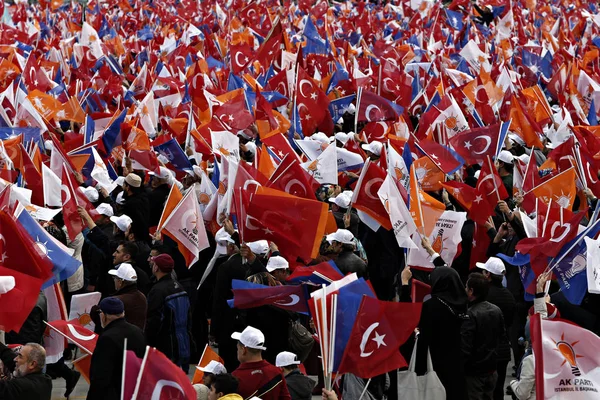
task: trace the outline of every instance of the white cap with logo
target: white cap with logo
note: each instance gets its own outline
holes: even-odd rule
[[[500,161],[511,164],[513,163],[514,158],[513,154],[506,150],[502,150],[499,154],[497,158]]]
[[[285,351],[280,353],[276,356],[276,361],[275,363],[276,367],[284,367],[292,365],[296,365],[300,364],[300,362],[297,357],[296,354],[289,352]]]
[[[115,214],[114,213],[112,206],[106,203],[100,203],[96,209],[96,210],[100,215],[104,215],[110,217],[111,217]]]
[[[232,339],[237,340],[244,346],[250,348],[260,350],[266,350],[266,347],[264,347],[265,338],[263,333],[259,330],[253,327],[248,326],[241,332],[234,332],[231,336]]]
[[[372,142],[367,144],[363,144],[361,147],[365,150],[370,152],[378,156],[381,155],[382,147],[383,149],[383,144],[380,142],[376,141],[372,141]]]
[[[253,253],[261,255],[267,254],[269,250],[269,245],[268,241],[264,240],[261,240],[253,242],[247,243],[247,245]]]
[[[506,270],[504,264],[502,260],[496,257],[490,257],[485,263],[477,262],[476,267],[483,269],[495,275],[504,275]]]
[[[117,269],[109,270],[109,274],[118,278],[126,281],[133,282],[137,281],[137,274],[135,270],[131,264],[127,263],[121,263]]]

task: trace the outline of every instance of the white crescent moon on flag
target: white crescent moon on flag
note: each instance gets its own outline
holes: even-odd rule
[[[365,357],[369,357],[373,352],[373,351],[366,353],[365,353],[364,349],[365,351],[366,344],[372,332],[379,326],[379,322],[375,322],[368,327],[364,333],[360,344],[360,356],[364,358]]]
[[[166,380],[162,379],[164,380],[159,380],[156,384],[151,396],[151,400],[160,400],[162,391],[164,387],[172,387],[178,390],[183,394],[185,395],[185,392],[181,386],[177,383],[173,381],[169,380]]]
[[[276,91],[277,91],[287,97],[287,89],[286,85],[282,82],[278,82],[277,86],[276,87]],[[280,90],[280,87],[282,87],[282,90]]]
[[[282,306],[290,306],[294,305],[298,303],[300,299],[298,295],[292,294],[290,295],[289,296],[291,301],[287,302],[282,302],[282,300],[276,301],[275,304]]]
[[[371,191],[371,187],[375,184],[379,182],[383,182],[383,179],[381,178],[373,178],[366,183],[365,188],[365,192],[367,195],[368,196],[375,200],[379,200],[379,198],[373,195]]]
[[[95,334],[89,335],[83,335],[77,331],[73,325],[71,324],[67,324],[67,327],[72,336],[80,340],[85,341],[93,340],[96,336]]]
[[[482,185],[485,181],[489,179],[493,179],[493,175],[491,174],[489,174],[486,176],[478,182],[477,187],[478,191]],[[495,190],[495,185],[492,190],[488,193],[486,194],[488,195],[492,194]],[[493,186],[493,181],[492,184]]]
[[[301,109],[304,108],[306,109],[306,114],[310,114],[310,112],[307,106],[303,103],[299,103],[297,106],[298,112],[300,114]]]
[[[383,85],[384,89],[388,91],[388,92],[392,92],[393,90],[392,88],[391,90],[387,84],[387,81],[394,81],[390,78],[384,78],[383,81]]]
[[[258,221],[258,220],[250,215],[247,214],[246,217],[246,228],[250,229],[251,230],[258,230],[259,228],[254,225],[250,222],[250,220],[254,220]]]
[[[62,200],[63,204],[64,204],[70,201],[71,200],[71,196],[70,192],[68,188],[65,184],[62,184],[61,187],[61,196],[62,198],[62,193],[65,193],[64,199]]]
[[[291,193],[291,190],[294,185],[299,185],[302,189],[305,195],[307,194],[307,190],[301,182],[297,179],[291,179],[286,185],[284,189],[285,192],[290,193]]]
[[[474,154],[484,154],[489,148],[491,144],[491,139],[489,136],[483,135],[481,135],[474,138],[474,140],[475,140],[480,138],[486,141],[486,146],[482,151],[478,152],[475,152],[474,150]]]
[[[305,79],[302,79],[299,84],[299,90],[300,92],[303,97],[309,97],[310,95],[305,94],[303,90],[303,85],[308,84],[310,88],[311,89],[312,89],[312,85],[311,82]]]
[[[380,139],[384,139],[385,137],[385,135],[389,128],[388,124],[385,122],[380,121],[376,123],[378,124],[377,125],[382,127],[383,128],[383,132],[382,135],[372,138],[372,140],[376,140],[381,141]]]
[[[367,121],[371,122],[373,121],[370,117],[370,112],[374,109],[378,110],[381,114],[381,109],[377,106],[372,104],[368,106],[367,107],[365,111],[365,116],[367,120]]]
[[[588,162],[586,167],[587,171],[588,177],[590,180],[592,184],[594,184],[598,182],[597,176],[595,179],[590,169],[590,163]]]
[[[257,186],[263,186],[260,183],[255,180],[246,180],[248,181],[244,182],[243,189],[246,190],[248,186],[253,184]]]
[[[234,58],[236,63],[238,67],[243,68],[245,64],[241,63],[240,64],[239,57],[240,55],[244,55],[242,54],[244,53],[238,52],[235,56]]]
[[[551,237],[550,241],[555,242],[560,242],[567,236],[571,229],[571,224],[567,223],[563,225],[561,225],[559,221],[555,221],[551,228]],[[563,227],[565,228],[563,232],[559,237],[555,238],[554,239],[555,230],[559,227]]]

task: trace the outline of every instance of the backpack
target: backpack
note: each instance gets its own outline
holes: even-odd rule
[[[313,346],[315,341],[313,337],[306,327],[297,320],[290,322],[289,332],[288,339],[288,344],[292,352],[297,355],[298,359],[302,362],[304,362],[308,356]]]

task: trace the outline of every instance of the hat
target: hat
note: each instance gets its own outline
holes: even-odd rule
[[[130,263],[121,263],[117,269],[112,269],[108,271],[109,274],[123,280],[131,282],[137,282],[137,274],[135,270]]]
[[[353,196],[353,191],[349,190],[346,190],[341,193],[347,196],[351,199]]]
[[[125,181],[125,177],[121,176],[118,176],[120,177],[116,177],[118,178],[114,180],[114,183],[118,185],[118,186],[122,186],[124,181]]]
[[[340,193],[334,198],[329,198],[329,202],[333,203],[344,209],[346,209],[350,206],[351,198],[345,194],[344,193]]]
[[[93,203],[98,201],[99,197],[98,190],[93,187],[84,187],[86,188],[81,188],[82,191],[88,200]]]
[[[216,249],[219,254],[223,254],[223,255],[227,254],[227,244],[230,243],[235,243],[235,241],[231,238],[230,234],[226,232],[224,228],[220,228],[215,235]]]
[[[96,210],[100,215],[104,215],[110,217],[111,217],[115,214],[114,213],[112,206],[106,203],[101,203],[96,209]]]
[[[370,152],[378,156],[381,155],[382,147],[383,149],[383,145],[381,142],[375,141],[370,142],[372,143],[367,144],[363,144],[361,147],[365,150]]]
[[[119,192],[117,195],[115,202],[120,205],[126,204],[125,203],[124,196],[124,192]]]
[[[174,268],[174,261],[170,255],[166,254],[161,254],[157,256],[151,257],[151,261],[154,262],[160,271],[166,273],[170,273]]]
[[[268,272],[272,272],[278,269],[288,269],[289,265],[288,261],[284,258],[280,256],[274,256],[269,258],[266,268]]]
[[[254,254],[263,255],[268,253],[269,249],[269,245],[267,241],[265,240],[261,240],[253,242],[247,243],[247,245]]]
[[[133,173],[129,173],[125,178],[125,182],[129,185],[133,187],[139,188],[141,186],[142,182],[141,178],[137,175]]]
[[[259,330],[253,327],[248,326],[241,332],[234,332],[231,336],[234,340],[238,340],[240,343],[246,347],[259,350],[266,350],[266,347],[264,347],[264,340],[265,342],[264,334]]]
[[[161,166],[160,168],[159,166],[159,172],[157,173],[153,171],[148,172],[149,175],[152,175],[157,177],[161,179],[167,179],[171,177],[171,174],[167,168]]]
[[[275,363],[276,367],[284,367],[292,365],[296,365],[300,364],[300,362],[297,357],[296,354],[289,352],[285,351],[280,353],[276,356],[276,361]]]
[[[349,231],[345,229],[338,229],[337,231],[333,233],[326,236],[326,240],[330,243],[331,243],[335,241],[345,244],[354,244],[354,238],[353,234]]]
[[[192,385],[196,393],[196,399],[199,400],[208,400],[208,396],[210,392],[210,390],[206,385],[202,384],[195,384],[193,385]]]
[[[349,140],[350,136],[349,134],[342,132],[338,132],[337,134],[336,132],[334,137],[343,144],[347,144],[345,143]]]
[[[110,219],[122,232],[126,232],[126,231],[130,226],[132,222],[132,219],[128,216],[124,214],[120,216],[111,216]]]
[[[310,140],[317,141],[321,143],[329,143],[336,138],[331,137],[328,137],[325,133],[321,132],[316,132],[318,133],[315,133],[309,137]]]
[[[506,150],[502,150],[499,154],[497,158],[498,160],[503,162],[506,163],[513,163],[514,156],[510,152]]]
[[[223,364],[219,362],[212,360],[204,367],[196,366],[197,369],[203,372],[215,374],[216,375],[225,374],[228,372],[227,371]]]
[[[47,140],[44,142],[44,146],[46,150],[51,151],[54,149],[54,146],[52,141],[51,140]]]
[[[3,294],[7,293],[12,290],[15,286],[16,282],[15,283],[15,278],[12,276],[1,276],[0,279],[0,295]]]
[[[482,171],[478,170],[476,172],[475,170],[474,177],[475,179],[479,179],[480,173]]]
[[[477,267],[487,271],[495,275],[504,275],[506,270],[505,266],[502,260],[496,257],[490,257],[485,263],[477,262],[476,265]]]
[[[255,143],[253,142],[248,142],[247,144],[246,142],[246,147],[247,151],[251,152],[254,155],[256,155],[256,149],[257,147]]]
[[[124,312],[124,305],[122,301],[118,298],[114,297],[107,297],[102,300],[99,304],[99,308],[104,314],[111,315],[116,315],[120,314]]]

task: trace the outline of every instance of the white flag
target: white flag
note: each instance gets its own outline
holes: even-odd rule
[[[48,167],[42,163],[43,186],[44,202],[46,206],[53,207],[62,207],[61,190],[61,179]]]
[[[99,183],[101,187],[105,188],[109,193],[113,191],[117,186],[110,177],[106,166],[104,162],[94,147],[92,147],[92,152],[94,160],[94,165],[93,169],[91,173],[91,177]]]
[[[338,181],[338,167],[336,146],[330,144],[315,160],[306,162],[300,165],[321,184],[333,184],[337,185]]]
[[[587,266],[586,273],[587,271],[588,293],[600,294],[600,239],[595,240],[586,236],[584,239],[586,244],[587,250],[586,258],[587,260]]]
[[[95,329],[95,325],[90,316],[91,308],[99,303],[101,296],[101,292],[92,292],[90,293],[80,294],[72,296],[70,310],[68,320],[76,319],[82,326],[92,331]]]
[[[388,174],[378,191],[378,195],[381,201],[389,215],[393,231],[400,248],[417,248],[416,244],[411,240],[411,235],[416,232],[417,228],[411,215],[405,204],[397,187],[392,177]]]

